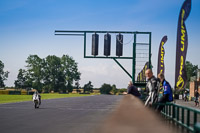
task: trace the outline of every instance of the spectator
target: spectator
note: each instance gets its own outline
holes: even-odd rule
[[[188,99],[188,94],[187,89],[184,93],[184,97],[185,95],[184,99],[187,103]]]
[[[159,99],[158,103],[164,103],[173,101],[173,93],[170,85],[169,82],[166,81],[164,75],[163,74],[159,74],[158,77],[159,78],[161,83],[162,83],[163,91],[164,89],[163,96]],[[163,105],[159,105],[157,109],[159,110],[157,111],[161,111],[162,110],[164,106]]]
[[[132,81],[130,81],[128,85],[127,94],[131,94],[137,97],[140,97],[141,95],[136,87],[136,86],[133,85]]]
[[[197,106],[198,108],[199,104],[199,94],[197,89],[195,89],[195,106]]]
[[[152,70],[151,69],[147,69],[145,72],[145,75],[148,81],[147,82],[146,87],[147,95],[145,103],[145,106],[152,105],[152,104],[157,102],[158,100],[158,92],[160,85],[159,81],[157,80],[153,74]]]

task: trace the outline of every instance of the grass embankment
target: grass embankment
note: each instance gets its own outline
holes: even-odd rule
[[[5,103],[10,103],[19,102],[28,101],[32,101],[32,95],[0,95],[0,104]],[[42,100],[45,99],[53,99],[60,98],[73,97],[88,96],[92,95],[90,94],[60,94],[54,93],[52,94],[41,94]]]

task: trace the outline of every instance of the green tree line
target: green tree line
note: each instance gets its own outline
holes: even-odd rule
[[[41,58],[37,55],[29,55],[26,61],[26,65],[25,69],[19,69],[18,75],[17,76],[17,80],[15,80],[14,85],[15,83],[15,88],[24,88],[22,89],[32,88],[36,89],[40,92],[48,92],[52,91],[57,92],[72,92],[72,88],[76,88],[78,92],[80,88],[80,86],[79,82],[81,74],[78,70],[78,65],[73,58],[67,55],[63,55],[62,57],[58,57],[54,55],[50,55],[45,58]],[[116,85],[104,84],[100,87],[100,90],[101,94],[115,94],[124,92],[127,89],[118,89],[117,90]],[[187,88],[189,88],[189,86],[190,78],[197,75],[198,66],[194,65],[190,62],[186,60],[186,69],[188,82],[187,83]],[[6,87],[4,82],[8,79],[9,72],[4,70],[4,64],[0,59],[0,88]],[[88,83],[83,86],[84,92],[92,92],[93,90],[93,86],[90,80]],[[73,86],[74,81],[75,82],[75,86]]]
[[[64,92],[68,91],[71,92],[73,88],[72,89],[72,85],[74,81],[78,82],[80,80],[80,76],[81,74],[78,70],[78,66],[74,59],[71,57],[67,55],[63,55],[62,57],[58,57],[54,55],[50,55],[43,59],[36,55],[30,55],[27,59],[26,61],[27,65],[26,64],[26,69],[20,69],[17,78],[14,83],[16,88],[32,88],[36,89],[40,92],[48,92],[52,91],[57,92]]]
[[[198,65],[193,65],[191,62],[187,61],[186,60],[185,68],[186,66],[186,71],[187,79],[186,88],[189,88],[189,82],[191,81],[191,77],[196,76],[197,76]]]
[[[0,88],[5,87],[4,81],[7,80],[9,72],[8,71],[4,71],[4,64],[0,59]]]

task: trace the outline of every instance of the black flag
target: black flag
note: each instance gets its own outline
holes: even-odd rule
[[[160,44],[158,55],[158,62],[157,71],[157,75],[161,73],[164,74],[165,69],[164,62],[164,58],[165,52],[164,47],[163,47],[167,40],[167,36],[164,36],[161,41]]]
[[[177,36],[176,53],[176,58],[175,75],[175,88],[178,89],[185,88],[186,84],[187,76],[186,77],[185,65],[185,61],[187,52],[188,42],[187,30],[186,29],[185,22],[190,13],[191,9],[191,0],[185,0],[182,6],[179,16],[177,32]]]
[[[150,68],[149,66],[149,62],[146,62],[144,67],[143,70],[144,77],[144,81],[146,81],[146,77],[145,74],[146,70]]]

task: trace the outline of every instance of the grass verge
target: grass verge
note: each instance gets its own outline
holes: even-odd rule
[[[32,95],[0,95],[0,104],[5,103],[10,103],[19,102],[28,101],[32,101]],[[42,100],[45,99],[53,99],[60,98],[73,97],[88,96],[92,95],[90,94],[60,94],[54,93],[52,94],[41,94]]]

